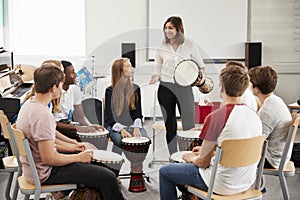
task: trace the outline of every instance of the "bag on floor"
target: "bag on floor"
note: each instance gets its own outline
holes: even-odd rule
[[[79,187],[73,191],[70,197],[71,200],[101,200],[101,195],[100,191],[99,191],[95,189],[90,188],[83,186],[85,187]]]
[[[300,143],[294,143],[292,152],[291,161],[293,161],[295,166],[296,167],[300,167]]]
[[[0,169],[4,169],[4,165],[2,159],[8,156],[9,156],[9,150],[8,145],[5,141],[1,141],[0,144]]]

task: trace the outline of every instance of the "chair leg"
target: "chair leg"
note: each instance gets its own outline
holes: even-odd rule
[[[282,191],[284,199],[285,200],[290,200],[289,192],[288,189],[287,185],[286,178],[283,173],[279,173],[279,178]]]
[[[9,174],[9,178],[8,179],[6,188],[5,192],[5,196],[7,200],[11,200],[10,194],[12,182],[13,180],[14,172],[10,172]]]
[[[154,163],[158,163],[162,164],[170,162],[167,160],[156,160],[155,157],[155,136],[156,138],[155,134],[156,136],[155,132],[156,133],[155,129],[153,129],[153,134],[152,139],[153,137],[152,145],[153,143],[152,151],[153,149],[152,156],[152,162],[151,160],[148,164],[148,167],[151,168]]]

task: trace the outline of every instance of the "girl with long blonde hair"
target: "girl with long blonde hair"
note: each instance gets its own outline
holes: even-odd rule
[[[114,152],[121,153],[121,149],[114,147],[116,146],[121,148],[121,142],[122,138],[133,137],[148,137],[146,132],[142,125],[142,117],[141,96],[140,89],[138,85],[132,82],[132,78],[134,74],[134,69],[131,65],[130,60],[126,58],[122,58],[114,61],[112,65],[111,72],[111,86],[107,87],[105,93],[105,128],[109,131],[111,139],[115,143],[113,150]]]

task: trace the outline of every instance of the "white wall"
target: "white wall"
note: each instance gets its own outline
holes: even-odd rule
[[[31,64],[38,66],[43,60],[51,58],[58,59],[66,59],[72,61],[75,67],[79,68],[86,65],[90,70],[94,66],[96,74],[105,74],[107,78],[98,80],[97,91],[99,99],[103,97],[105,87],[110,84],[110,66],[112,61],[121,56],[121,42],[135,42],[137,47],[136,54],[136,61],[137,65],[136,69],[135,78],[136,82],[144,88],[143,94],[144,102],[144,113],[146,116],[150,115],[153,106],[153,91],[156,86],[148,86],[147,84],[153,69],[154,63],[146,62],[147,33],[148,17],[148,0],[113,0],[109,1],[99,0],[87,0],[86,5],[86,57],[81,58],[75,57],[64,58],[49,56],[50,57],[30,56],[32,57],[21,56],[17,57],[15,63]],[[299,63],[290,63],[288,66],[283,63],[275,63],[279,73],[279,82],[275,92],[282,97],[288,103],[295,102],[300,96],[300,90],[296,88],[300,84]],[[269,35],[273,33],[263,29],[263,27],[271,27],[272,23],[260,22],[252,16],[252,22],[250,28],[252,41],[259,40],[263,42],[263,57],[271,52],[273,47],[267,45]],[[218,65],[210,65],[207,66],[207,74],[212,77],[215,82],[215,88],[211,95],[211,99],[215,101],[219,99],[217,74],[224,64]],[[270,6],[272,5],[271,0],[263,0],[259,1],[253,1],[252,15],[263,14],[268,15]],[[223,36],[221,29],[218,36],[226,40]],[[183,8],[188,10],[189,4],[185,4]],[[228,12],[235,12],[229,8],[226,8]],[[202,27],[198,24],[195,24],[195,28]],[[172,4],[172,0],[168,0],[170,7]],[[282,0],[275,0],[278,5]],[[165,10],[162,6],[158,12]],[[263,10],[258,3],[264,5]],[[295,2],[290,0],[286,4]],[[266,36],[261,37],[263,32]],[[166,19],[161,19],[162,23]],[[240,26],[246,26],[244,23]],[[218,44],[214,45],[218,48]],[[262,64],[270,64],[266,62]],[[173,14],[177,11],[174,10]],[[288,88],[292,91],[291,93]]]

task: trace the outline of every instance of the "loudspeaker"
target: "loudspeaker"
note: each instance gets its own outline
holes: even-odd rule
[[[245,43],[245,66],[249,69],[250,69],[257,66],[261,66],[262,56],[262,43],[260,42],[248,42],[250,43]]]
[[[132,65],[133,67],[137,66],[135,65],[136,61],[135,47],[135,43],[122,43],[122,57],[127,58],[129,58]]]

